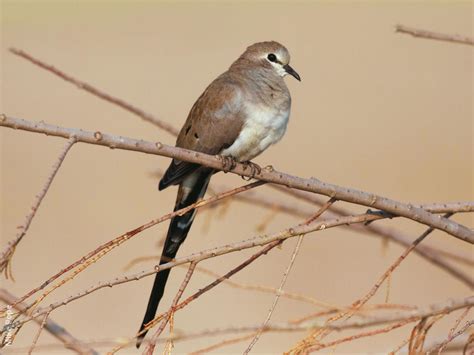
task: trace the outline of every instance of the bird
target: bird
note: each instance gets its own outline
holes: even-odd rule
[[[231,65],[228,70],[216,78],[204,91],[192,107],[184,124],[177,137],[176,146],[183,148],[221,157],[224,163],[230,161],[231,165],[236,162],[248,164],[253,168],[259,168],[251,160],[282,138],[287,128],[291,106],[291,96],[283,78],[288,74],[301,81],[299,74],[290,65],[290,54],[286,47],[275,41],[265,41],[250,45]],[[174,211],[184,208],[196,202],[204,196],[211,177],[216,170],[197,164],[173,159],[159,182],[159,191],[173,185],[179,185]],[[160,260],[160,266],[174,259],[180,246],[186,238],[196,215],[196,210],[191,210],[182,215],[177,215],[171,219]],[[170,273],[170,269],[165,269],[156,274],[146,310],[137,338],[136,346],[139,348],[147,332],[146,325],[154,319]]]

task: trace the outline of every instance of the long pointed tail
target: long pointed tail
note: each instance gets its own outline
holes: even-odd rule
[[[175,257],[180,246],[185,239],[190,229],[193,222],[196,210],[192,210],[181,216],[176,216],[171,220],[160,260],[160,265],[168,262]],[[201,170],[193,173],[183,180],[179,187],[177,198],[174,210],[178,210],[194,203],[204,196],[212,173],[206,170]],[[144,329],[147,323],[154,319],[160,301],[164,293],[165,287],[171,269],[167,269],[157,273],[155,279],[146,310],[145,315],[140,328],[140,332]],[[147,330],[138,336],[136,346],[139,348],[147,332]]]

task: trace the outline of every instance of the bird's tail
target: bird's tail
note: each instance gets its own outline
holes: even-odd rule
[[[175,257],[180,246],[185,239],[190,229],[193,222],[196,210],[191,210],[183,215],[172,218],[170,224],[160,260],[160,265],[168,262]],[[201,170],[193,173],[183,180],[179,187],[177,198],[174,210],[178,210],[186,207],[196,202],[204,196],[212,173],[206,170]],[[156,274],[145,315],[140,328],[140,332],[145,328],[146,324],[154,319],[160,301],[163,295],[165,287],[171,269],[166,269]],[[146,330],[138,336],[136,346],[139,348],[147,332]]]

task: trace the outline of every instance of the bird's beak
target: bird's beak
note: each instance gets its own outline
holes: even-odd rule
[[[283,66],[283,67],[287,73],[291,75],[299,81],[301,81],[301,79],[298,73],[288,64],[287,64]]]

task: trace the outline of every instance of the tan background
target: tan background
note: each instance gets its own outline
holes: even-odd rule
[[[472,35],[472,5],[467,2],[392,2],[210,3],[2,1],[2,111],[16,117],[174,144],[172,136],[116,107],[79,90],[7,52],[8,46],[18,47],[114,95],[121,97],[179,127],[195,99],[212,79],[225,70],[247,45],[257,41],[274,39],[286,45],[292,53],[292,65],[302,75],[302,83],[286,78],[293,97],[293,110],[286,138],[255,160],[262,164],[272,163],[276,168],[305,177],[309,176],[411,202],[473,200],[473,51],[467,46],[417,39],[394,33],[394,25],[400,23],[443,32]],[[81,144],[73,147],[13,261],[16,282],[2,280],[2,285],[19,296],[96,246],[173,208],[175,189],[157,192],[157,179],[150,174],[167,166],[169,159]],[[329,303],[346,305],[363,295],[403,249],[391,244],[384,250],[381,240],[336,229],[307,237],[285,289],[303,293]],[[1,248],[14,236],[65,141],[25,132],[1,128]],[[52,317],[81,339],[109,339],[134,335],[142,318],[152,281],[152,277],[94,293],[54,312]],[[176,316],[176,327],[186,332],[218,327],[258,324],[263,320],[274,297],[220,286]],[[470,294],[469,288],[412,254],[392,277],[390,302],[421,305]],[[183,256],[199,250],[254,236],[256,227],[269,211],[234,202],[225,215],[201,213],[179,255]],[[135,257],[158,254],[157,242],[168,226],[163,224],[120,247],[60,290],[44,304],[75,293],[92,284],[124,274],[124,266]],[[294,239],[234,277],[238,281],[278,286],[294,245]],[[348,352],[390,351],[409,335],[409,326],[389,334],[360,340],[327,351],[339,353]],[[273,354],[289,348],[301,335],[264,335],[254,350]],[[311,305],[282,299],[272,320],[284,321],[316,311]],[[244,259],[248,252],[218,258],[202,264],[223,274]],[[427,243],[472,253],[467,245],[435,232]],[[197,349],[219,340],[210,338],[176,343],[176,354]],[[162,305],[169,304],[185,271],[174,270]],[[297,223],[296,219],[280,214],[268,226],[269,233]],[[395,220],[383,224],[399,227],[414,237],[425,228],[413,223]],[[233,187],[244,183],[236,176],[220,174],[215,180]],[[212,280],[197,273],[191,283],[187,295]],[[434,327],[430,334],[441,339],[453,323],[446,322]],[[16,344],[28,344],[36,326],[29,326],[21,333]],[[222,353],[242,352],[247,342],[220,349]],[[260,191],[284,202],[290,199],[265,187]],[[474,218],[463,215],[454,218],[472,226]],[[383,302],[386,289],[382,289],[373,302]],[[38,343],[55,342],[45,332]],[[132,268],[137,271],[152,266],[150,262]],[[123,352],[136,353],[135,348]]]

